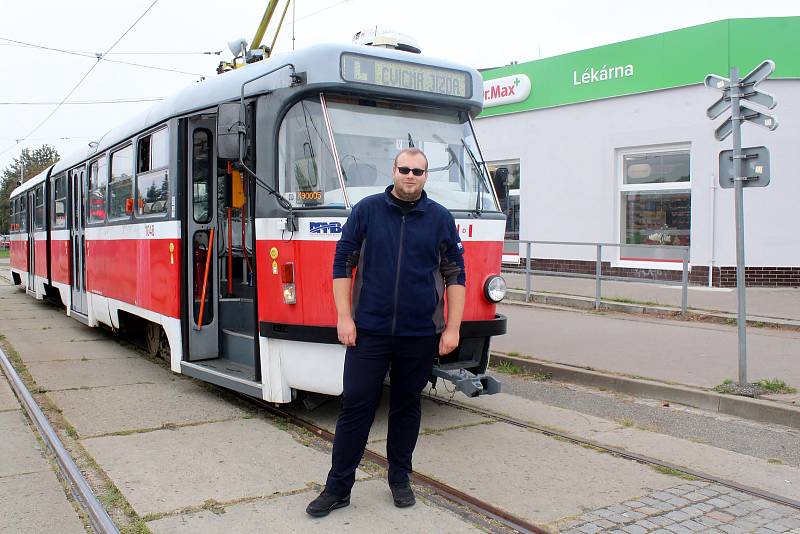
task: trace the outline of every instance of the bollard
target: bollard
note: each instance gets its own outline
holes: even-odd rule
[[[530,302],[531,288],[531,243],[529,240],[526,244],[526,302]]]
[[[597,243],[596,247],[597,251],[596,268],[596,284],[595,305],[595,309],[598,310],[600,309],[601,292],[601,273],[602,251],[602,245]]]
[[[688,301],[688,257],[689,253],[688,248],[683,251],[682,291],[681,312],[684,317],[687,315]]]

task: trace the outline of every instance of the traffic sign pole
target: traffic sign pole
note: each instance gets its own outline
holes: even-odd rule
[[[744,156],[742,151],[741,128],[743,119],[740,103],[742,88],[740,84],[738,67],[731,67],[730,79],[732,122],[735,198],[736,226],[736,250],[737,262],[736,273],[738,304],[737,311],[738,339],[739,374],[739,385],[747,385],[747,354],[746,331],[746,306],[745,273],[744,224],[743,190],[746,177]]]

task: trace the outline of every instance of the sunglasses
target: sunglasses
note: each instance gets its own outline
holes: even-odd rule
[[[400,174],[406,175],[412,172],[414,176],[419,177],[423,175],[426,171],[425,169],[417,168],[413,168],[402,166],[396,168]]]

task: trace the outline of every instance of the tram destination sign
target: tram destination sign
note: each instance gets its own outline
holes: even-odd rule
[[[346,81],[425,92],[443,95],[470,98],[472,94],[471,77],[469,73],[452,69],[422,65],[401,61],[351,54],[342,54],[341,69],[342,78]]]

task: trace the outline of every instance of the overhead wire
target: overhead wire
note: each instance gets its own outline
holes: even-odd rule
[[[109,53],[155,5],[160,0],[154,0],[147,8],[103,54],[97,57],[97,60],[50,113],[29,132],[15,144],[0,152],[0,155],[4,154],[16,146],[25,141],[42,126],[58,111],[101,61],[105,55]]]

